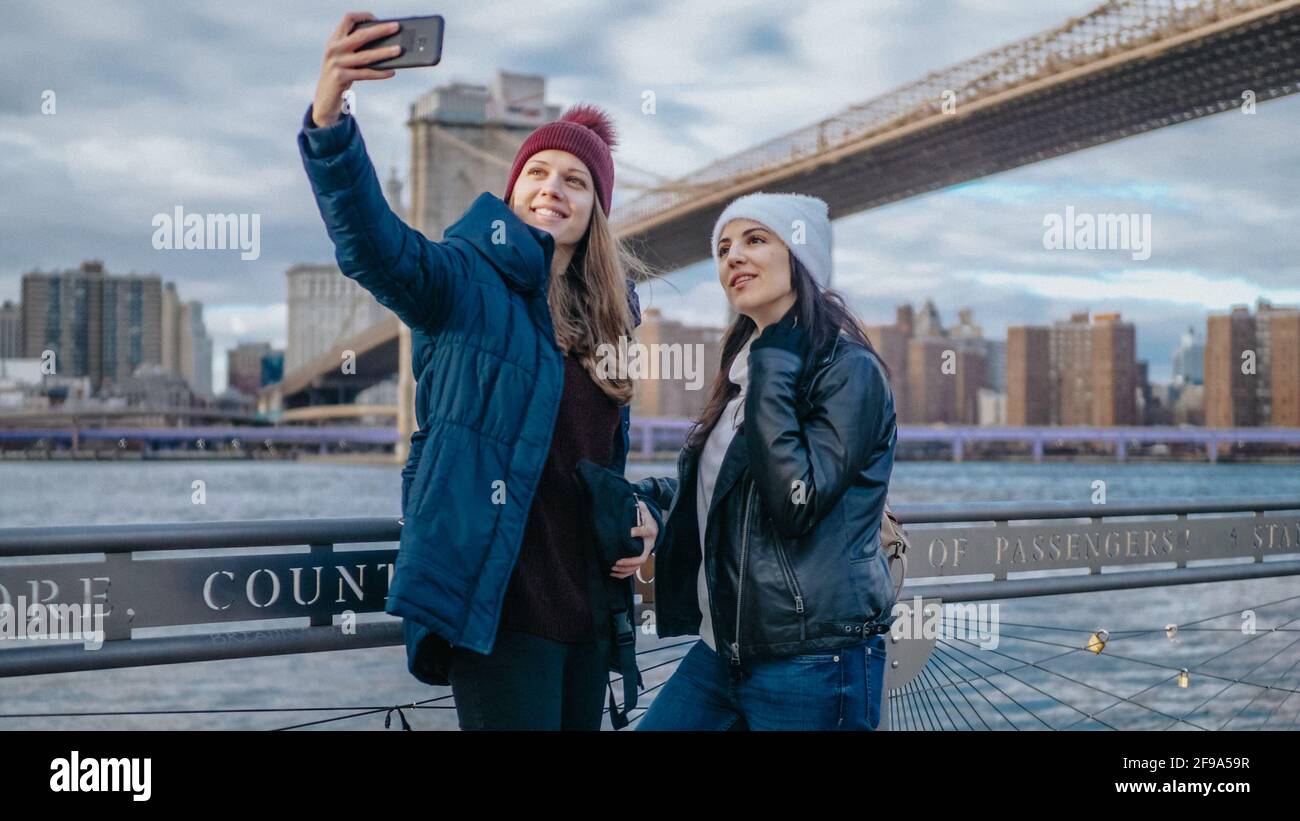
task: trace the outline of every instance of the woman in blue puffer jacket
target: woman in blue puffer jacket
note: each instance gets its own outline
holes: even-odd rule
[[[359,46],[396,31],[396,23],[352,30],[369,13],[349,13],[329,38],[314,102],[306,113],[297,143],[342,273],[360,283],[411,328],[418,428],[402,476],[403,531],[385,611],[403,618],[409,671],[425,684],[452,684],[461,728],[599,729],[609,669],[626,670],[629,648],[618,646],[616,616],[632,609],[632,575],[654,546],[660,512],[642,505],[645,524],[630,531],[646,544],[642,557],[623,560],[608,572],[622,595],[609,595],[584,519],[574,466],[584,458],[623,474],[628,446],[630,380],[608,377],[596,359],[599,344],[616,345],[640,323],[631,274],[646,270],[618,244],[607,222],[614,180],[612,123],[599,109],[580,105],[529,135],[516,156],[503,198],[484,191],[437,243],[402,222],[387,205],[354,117],[342,112],[342,94],[357,80],[385,79],[395,72],[363,68],[366,63],[397,55],[399,46],[357,54]],[[628,687],[640,680],[632,666]]]

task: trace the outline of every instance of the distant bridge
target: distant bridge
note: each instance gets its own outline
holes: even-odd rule
[[[661,270],[674,270],[709,256],[704,239],[727,201],[753,191],[796,191],[825,199],[833,219],[1031,163],[1241,106],[1247,91],[1259,102],[1300,91],[1300,0],[1206,0],[1112,0],[1053,29],[1001,47],[919,79],[876,98],[854,104],[822,120],[727,157],[621,205],[611,215],[616,232],[633,243],[638,253]]]
[[[90,427],[97,424],[103,427],[110,419],[119,424],[132,423],[137,427],[163,427],[175,420],[196,421],[214,421],[232,424],[265,425],[268,420],[246,412],[194,407],[165,407],[92,408],[19,411],[0,414],[0,433],[5,429],[21,429],[41,427]]]
[[[1047,448],[1098,444],[1106,447],[1118,462],[1127,459],[1129,448],[1144,445],[1184,445],[1202,450],[1209,461],[1216,461],[1221,447],[1251,444],[1275,445],[1281,448],[1300,448],[1300,428],[1052,427],[906,425],[898,426],[899,443],[932,443],[946,448],[953,461],[961,461],[971,446],[993,442],[1027,446],[1034,461],[1042,461]],[[78,446],[78,442],[115,441],[161,446],[193,445],[202,439],[206,447],[225,447],[236,441],[248,449],[273,444],[318,446],[322,451],[334,448],[395,446],[399,436],[394,426],[323,426],[275,425],[252,428],[217,426],[162,428],[125,427],[0,429],[0,442],[45,442]],[[641,418],[633,418],[631,428],[632,458],[644,460],[675,459],[693,420],[677,418]],[[389,406],[374,406],[381,411]]]
[[[340,340],[330,349],[285,375],[281,382],[263,388],[259,393],[259,403],[263,410],[293,409],[317,405],[339,405],[355,403],[358,393],[391,377],[398,372],[400,319],[391,315],[382,321],[348,338]],[[343,366],[349,353],[352,367],[346,372]]]
[[[78,447],[80,443],[114,441],[152,446],[196,445],[202,440],[203,447],[229,446],[233,443],[246,448],[256,448],[267,444],[301,444],[327,446],[338,445],[345,448],[354,445],[394,445],[397,440],[397,429],[392,426],[374,427],[332,426],[328,427],[275,425],[256,427],[213,426],[164,428],[108,427],[76,429],[59,427],[16,429],[0,429],[0,442],[55,443]]]
[[[1117,461],[1125,461],[1130,445],[1193,445],[1203,449],[1209,461],[1217,461],[1220,446],[1253,443],[1286,446],[1300,446],[1300,428],[1257,428],[1143,427],[1031,426],[1021,427],[999,426],[945,426],[901,425],[898,436],[899,442],[934,442],[949,445],[953,461],[961,461],[967,446],[976,443],[996,442],[1029,444],[1034,461],[1042,461],[1046,447],[1086,444],[1108,445]]]

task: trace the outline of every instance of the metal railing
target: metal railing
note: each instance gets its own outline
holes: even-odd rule
[[[75,642],[0,649],[0,677],[368,648],[403,644],[398,620],[345,624],[351,615],[382,612],[402,525],[390,518],[351,518],[0,529],[0,604],[38,603],[51,607],[91,602],[105,606],[102,647],[91,650]],[[896,511],[911,537],[910,568],[900,601],[967,603],[1300,575],[1300,498],[1194,501],[1164,501],[1099,505],[1017,504],[906,506]],[[919,638],[891,643],[891,664],[886,678],[896,727],[926,727],[924,721],[909,719],[901,705],[926,703],[947,688],[973,687],[1005,672],[970,674],[943,685],[934,670],[955,671],[950,643]],[[195,625],[212,627],[241,622],[267,624],[261,629],[214,630],[192,635],[132,637],[138,629]],[[1296,692],[1283,686],[1258,684],[1274,692]],[[1072,652],[1086,652],[1086,644],[1075,642]],[[1093,626],[1076,628],[1085,637]]]

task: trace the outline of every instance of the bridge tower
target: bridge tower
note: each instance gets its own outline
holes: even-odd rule
[[[432,240],[441,240],[446,229],[457,220],[480,193],[487,191],[502,195],[513,159],[521,143],[536,127],[559,117],[561,106],[545,103],[545,76],[498,71],[490,86],[451,81],[424,94],[411,105],[407,125],[411,135],[410,200],[407,222]],[[403,325],[399,342],[398,436],[397,459],[405,462],[411,434],[415,429],[410,330]]]

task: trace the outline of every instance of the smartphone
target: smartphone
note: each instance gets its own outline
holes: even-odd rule
[[[393,22],[400,23],[400,29],[391,35],[374,40],[362,46],[357,52],[397,45],[402,47],[401,53],[395,57],[368,64],[364,67],[378,70],[430,66],[437,65],[440,61],[443,41],[444,19],[441,15],[399,18],[359,22],[352,30]]]

